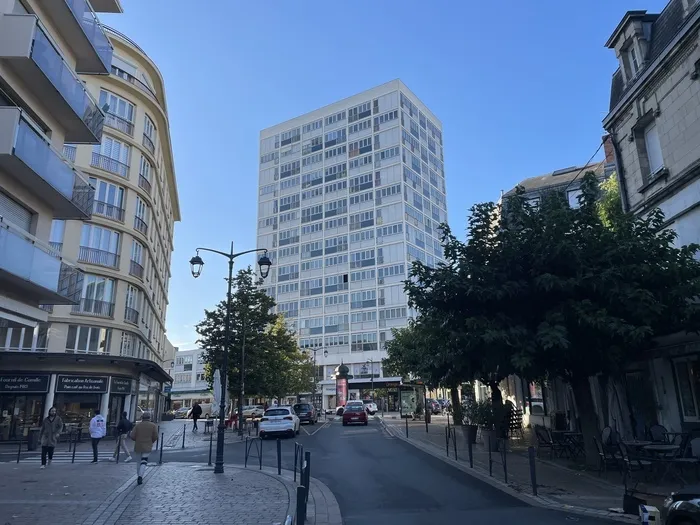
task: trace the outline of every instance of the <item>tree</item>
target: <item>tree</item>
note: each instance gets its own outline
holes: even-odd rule
[[[560,377],[571,384],[575,394],[589,461],[594,462],[598,455],[592,439],[598,430],[588,377],[600,374],[615,374],[654,345],[654,337],[678,331],[698,331],[700,324],[694,300],[700,293],[700,263],[694,259],[698,246],[674,247],[675,232],[664,228],[663,215],[657,210],[643,218],[624,213],[614,206],[613,183],[600,188],[593,174],[585,174],[579,207],[570,207],[563,193],[554,191],[542,197],[538,207],[530,204],[521,188],[499,208],[490,202],[472,207],[466,242],[458,241],[445,226],[443,238],[446,264],[433,268],[415,262],[406,286],[410,303],[422,314],[441,321],[445,339],[459,342],[453,346],[453,362],[462,369],[473,369],[476,377],[492,386],[494,406],[501,402],[496,382],[515,371],[527,380]]]
[[[234,278],[231,302],[231,333],[228,350],[229,356],[228,390],[233,400],[237,397],[241,387],[240,378],[242,350],[245,344],[245,389],[247,394],[258,395],[266,392],[265,353],[268,327],[275,322],[276,316],[271,312],[275,304],[273,299],[266,294],[257,284],[254,271],[249,267],[239,271]],[[205,310],[205,318],[195,327],[199,337],[197,342],[205,351],[203,355],[211,373],[216,369],[222,367],[222,351],[225,345],[225,330],[226,300],[219,303],[213,310]]]

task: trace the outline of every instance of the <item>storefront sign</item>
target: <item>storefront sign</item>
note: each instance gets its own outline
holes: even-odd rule
[[[49,375],[0,375],[0,393],[17,393],[21,394],[30,393],[47,393],[49,384]]]
[[[57,378],[56,393],[107,393],[108,376],[77,376],[59,375]]]
[[[124,378],[112,377],[110,390],[111,394],[132,394],[132,380]]]
[[[163,386],[163,392],[166,393],[170,393],[172,390],[172,385],[168,384],[167,384]]]

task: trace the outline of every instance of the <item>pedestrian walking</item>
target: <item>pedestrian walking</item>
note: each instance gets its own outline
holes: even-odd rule
[[[51,464],[55,447],[59,437],[63,429],[63,423],[61,418],[57,415],[57,411],[55,407],[49,408],[49,415],[43,420],[40,433],[41,451],[41,469],[45,469],[47,465],[47,455],[49,465]]]
[[[100,441],[106,434],[106,422],[104,417],[100,413],[99,409],[95,411],[95,415],[90,422],[89,427],[91,438],[93,454],[93,459],[92,464],[96,464],[98,461],[98,445]]]
[[[131,439],[134,441],[134,454],[137,459],[137,483],[141,486],[148,462],[148,456],[154,446],[152,445],[158,441],[158,428],[151,420],[151,416],[149,412],[144,412],[142,416],[142,420],[134,427],[130,434]]]
[[[123,412],[120,420],[117,426],[117,444],[114,451],[113,456],[110,460],[114,462],[121,448],[127,456],[125,462],[131,461],[132,457],[126,445],[126,440],[133,427],[132,423],[128,420],[127,412]]]
[[[198,429],[197,422],[202,413],[202,408],[196,401],[192,407],[193,430],[193,432],[198,431]]]

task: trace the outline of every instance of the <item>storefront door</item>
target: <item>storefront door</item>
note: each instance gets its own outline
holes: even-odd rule
[[[19,395],[15,396],[5,395],[0,396],[0,441],[18,440],[22,436],[26,435],[26,431],[30,428],[39,426],[43,418],[43,412],[44,394],[40,395]]]

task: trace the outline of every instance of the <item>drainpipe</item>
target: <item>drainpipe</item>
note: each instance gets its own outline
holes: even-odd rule
[[[621,196],[622,206],[623,212],[627,213],[629,210],[629,200],[627,192],[627,188],[624,175],[624,168],[621,161],[621,155],[618,144],[615,138],[615,132],[610,132],[610,139],[613,146],[615,157],[616,170]]]

